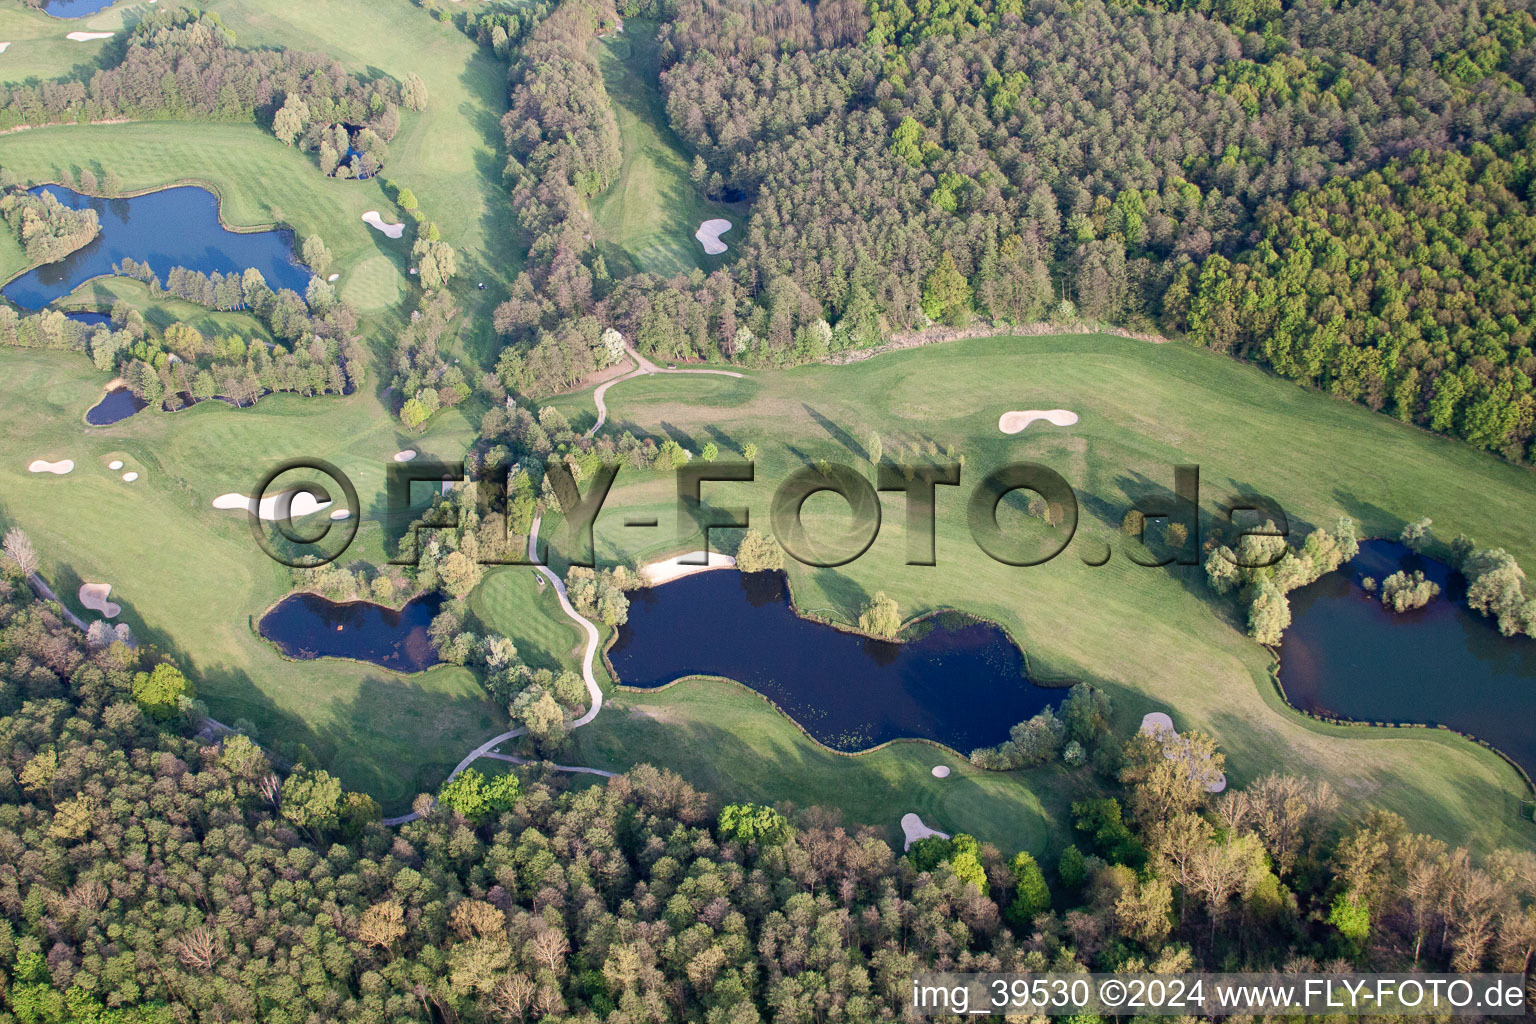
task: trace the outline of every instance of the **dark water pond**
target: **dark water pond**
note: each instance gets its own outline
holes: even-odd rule
[[[336,603],[318,595],[303,593],[289,596],[271,609],[259,622],[260,635],[276,643],[287,657],[308,660],[323,657],[346,657],[370,662],[401,672],[418,672],[436,664],[438,659],[426,630],[444,602],[439,594],[433,594],[415,598],[398,611],[366,601]]]
[[[43,0],[42,7],[46,13],[56,18],[69,19],[84,17],[110,7],[116,0]]]
[[[87,423],[94,426],[105,426],[125,419],[147,407],[146,403],[133,394],[132,390],[121,386],[110,391],[94,406],[85,414]]]
[[[1363,542],[1359,555],[1342,569],[1291,595],[1293,622],[1285,634],[1281,652],[1281,678],[1290,701],[1304,710],[1358,720],[1442,724],[1487,741],[1536,776],[1536,639],[1502,637],[1493,622],[1464,606],[1465,581],[1442,562],[1418,557],[1401,544],[1383,541]],[[1360,585],[1366,575],[1380,581],[1400,569],[1422,571],[1442,586],[1442,593],[1425,608],[1401,614],[1390,611]]]
[[[908,737],[933,739],[964,753],[1005,740],[1011,726],[1065,697],[1064,691],[1036,686],[1027,679],[1023,654],[1000,627],[954,617],[922,622],[898,644],[870,639],[800,617],[790,605],[787,583],[781,573],[704,572],[632,594],[629,616],[608,656],[622,684],[651,688],[694,674],[726,676],[766,695],[821,743],[842,750],[857,750],[890,740]]]
[[[99,326],[111,326],[111,319],[109,314],[92,311],[72,311],[65,314],[66,318],[92,327]]]
[[[217,197],[196,185],[175,187],[131,198],[111,199],[86,196],[55,184],[33,188],[32,192],[50,192],[69,208],[95,208],[101,227],[100,234],[88,245],[61,260],[35,268],[6,285],[0,293],[24,309],[35,310],[67,294],[89,278],[112,273],[112,266],[126,257],[149,264],[162,281],[173,266],[225,274],[255,267],[273,289],[288,288],[304,293],[310,273],[293,259],[290,233],[280,230],[245,233],[226,230],[219,222]]]

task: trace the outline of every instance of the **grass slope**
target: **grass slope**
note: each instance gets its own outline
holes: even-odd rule
[[[1402,813],[1414,826],[1456,841],[1531,843],[1536,830],[1517,816],[1526,788],[1506,762],[1480,747],[1441,732],[1327,727],[1284,708],[1269,679],[1270,654],[1243,635],[1225,603],[1212,599],[1197,567],[1156,570],[1129,564],[1116,526],[1133,497],[1171,487],[1174,463],[1199,463],[1206,512],[1229,493],[1254,490],[1280,501],[1298,532],[1349,513],[1368,535],[1394,535],[1408,519],[1430,514],[1442,538],[1463,530],[1484,544],[1505,546],[1529,564],[1536,548],[1524,527],[1536,484],[1528,471],[1204,351],[1100,336],[983,339],[910,350],[847,366],[755,373],[745,380],[656,376],[624,382],[606,396],[613,425],[671,436],[693,451],[713,439],[730,458],[749,440],[760,445],[756,484],[706,484],[705,497],[723,506],[746,505],[764,527],[772,491],[792,467],[820,457],[868,468],[862,445],[872,429],[881,432],[888,457],[906,443],[952,445],[967,457],[962,488],[939,490],[938,567],[906,566],[901,497],[889,495],[879,539],[863,558],[836,569],[793,568],[791,575],[799,605],[849,622],[877,588],[897,598],[905,617],[943,606],[960,607],[1002,622],[1021,641],[1041,678],[1087,679],[1110,690],[1116,702],[1118,728],[1128,733],[1148,709],[1171,710],[1179,727],[1210,730],[1229,756],[1229,774],[1241,784],[1274,770],[1316,773],[1334,781],[1350,806],[1381,805]],[[1015,459],[1040,461],[1062,473],[1077,490],[1083,513],[1072,547],[1049,564],[1020,569],[992,561],[970,539],[963,507],[973,485],[989,469]],[[674,531],[675,484],[670,475],[621,472],[596,528],[603,557],[645,560],[698,544]],[[616,727],[603,753],[612,763],[659,758],[710,782],[685,752]],[[1068,430],[1039,426],[1011,438],[997,432],[997,418],[1005,410],[1058,407],[1078,411],[1081,422]],[[804,803],[818,784],[775,763],[764,775],[794,779],[783,794]],[[623,519],[650,512],[663,523],[653,540],[638,539]],[[1093,569],[1078,556],[1108,541],[1117,552],[1107,565]],[[584,394],[560,402],[578,423],[593,416]],[[806,506],[811,522],[841,501],[815,497]],[[941,828],[981,826],[943,818],[929,823]]]
[[[72,32],[120,32],[136,23],[144,12],[153,9],[143,2],[118,4],[84,18],[59,19],[17,3],[0,5],[0,40],[11,44],[0,56],[0,84],[20,83],[37,79],[51,79],[67,75],[88,78],[103,55],[114,47],[115,40],[72,41],[65,37]]]
[[[0,373],[18,399],[0,405],[0,519],[28,530],[43,558],[43,573],[67,602],[83,580],[108,582],[136,634],[171,653],[201,681],[201,694],[219,720],[250,719],[262,738],[302,741],[350,787],[374,793],[391,811],[403,808],[417,792],[434,787],[468,747],[507,726],[469,671],[447,666],[410,676],[348,661],[288,662],[252,628],[262,611],[288,591],[287,572],[257,549],[243,514],[211,508],[212,497],[230,491],[247,493],[276,462],[293,456],[319,456],[335,463],[356,481],[365,512],[357,542],[347,556],[377,563],[383,557],[381,529],[376,519],[386,465],[396,451],[407,446],[446,458],[462,453],[472,418],[457,410],[439,418],[422,438],[402,437],[369,392],[338,399],[264,398],[256,407],[238,411],[212,401],[175,415],[143,413],[107,428],[87,429],[80,418],[107,380],[76,355],[0,349]],[[66,477],[28,473],[25,465],[36,457],[74,459],[77,468]],[[105,465],[116,458],[141,477],[128,485]]]
[[[702,220],[723,216],[739,226],[743,218],[728,207],[703,199],[689,177],[690,161],[680,141],[668,124],[659,85],[655,23],[631,18],[622,34],[606,36],[591,43],[619,124],[624,159],[616,182],[592,201],[592,211],[605,240],[604,254],[615,276],[638,270],[669,276],[699,268],[714,270],[727,256],[708,256],[693,235]]]

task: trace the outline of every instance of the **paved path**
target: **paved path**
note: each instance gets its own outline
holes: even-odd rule
[[[571,722],[567,728],[578,728],[593,721],[603,705],[603,694],[594,676],[593,665],[600,637],[597,627],[576,612],[570,601],[563,581],[546,566],[538,565],[534,568],[553,585],[561,607],[565,614],[583,627],[587,637],[582,666],[582,675],[589,697],[589,709],[585,714]],[[527,728],[517,727],[493,737],[467,754],[444,781],[451,780],[478,759],[488,757],[520,764],[531,763],[526,760],[495,752],[495,748],[507,741],[524,735]],[[535,516],[528,539],[528,555],[531,560],[537,557],[537,541],[542,516]],[[399,825],[418,819],[419,815],[414,812],[382,820],[389,827]],[[557,770],[580,772],[612,777],[614,773],[589,768],[556,766]]]
[[[44,601],[56,603],[59,607],[62,614],[70,623],[83,632],[88,632],[88,625],[66,605],[55,594],[48,585],[38,573],[33,573],[28,578],[33,588]]]
[[[737,372],[716,369],[694,368],[662,368],[655,365],[631,346],[626,343],[626,351],[635,362],[636,368],[628,373],[600,384],[596,389],[593,396],[598,415],[596,422],[586,433],[586,437],[593,437],[606,421],[607,411],[604,399],[608,389],[615,384],[641,375],[660,373],[674,373],[713,374],[742,379],[743,374]]]

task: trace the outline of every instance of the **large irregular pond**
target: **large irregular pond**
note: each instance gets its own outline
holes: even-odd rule
[[[1465,582],[1444,563],[1419,557],[1399,543],[1370,540],[1350,564],[1291,595],[1293,620],[1281,647],[1281,678],[1291,703],[1304,710],[1363,721],[1387,721],[1444,725],[1487,741],[1536,776],[1536,639],[1502,637],[1491,620],[1469,610],[1464,603]],[[1366,575],[1380,581],[1398,570],[1420,570],[1441,585],[1443,593],[1424,608],[1400,614],[1390,611],[1360,585]]]
[[[130,198],[110,199],[87,196],[55,184],[33,188],[33,193],[48,192],[73,209],[94,208],[102,230],[92,242],[63,259],[37,267],[5,285],[0,293],[26,310],[39,309],[96,276],[112,273],[112,266],[126,257],[149,265],[163,282],[171,267],[180,266],[210,274],[238,272],[250,267],[258,268],[271,288],[290,288],[302,294],[310,277],[308,270],[294,260],[290,232],[277,229],[249,233],[226,230],[219,221],[217,197],[197,186],[179,186]]]
[[[712,570],[632,593],[629,617],[607,655],[621,683],[651,689],[693,674],[729,677],[765,695],[820,742],[838,750],[855,751],[898,738],[933,739],[963,753],[1006,740],[1010,727],[1063,698],[1065,691],[1033,685],[1027,677],[1024,655],[1000,627],[955,616],[924,620],[894,644],[850,633],[798,616],[791,605],[784,575]]]
[[[96,405],[89,409],[86,414],[86,422],[93,426],[103,426],[118,422],[129,417],[146,408],[147,404],[126,387],[119,387],[107,392]]]
[[[326,657],[344,657],[371,662],[393,670],[408,673],[422,671],[439,661],[427,630],[443,603],[441,595],[433,593],[411,600],[399,611],[366,601],[337,603],[315,594],[301,593],[287,597],[262,616],[258,631],[289,657],[304,660]]]

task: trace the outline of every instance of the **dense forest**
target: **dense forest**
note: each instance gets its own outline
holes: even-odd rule
[[[1223,764],[1209,737],[1191,733],[1173,758],[1163,737],[1140,734],[1127,741],[1091,727],[1102,707],[1087,699],[1064,716],[1094,747],[1088,765],[1117,795],[1075,803],[1066,844],[1045,868],[1029,852],[1000,850],[967,837],[922,840],[903,856],[878,833],[819,809],[724,804],[647,765],[596,786],[578,787],[536,765],[509,777],[469,772],[417,806],[425,816],[396,830],[380,825],[378,806],[313,765],[303,747],[227,733],[206,721],[192,680],[161,653],[95,628],[84,636],[31,593],[38,552],[12,529],[0,574],[0,998],[15,1021],[337,1020],[834,1022],[897,1019],[916,970],[1181,970],[1199,967],[1354,970],[1413,966],[1526,971],[1536,948],[1536,855],[1497,850],[1481,858],[1408,831],[1393,814],[1349,810],[1325,782],[1275,774],[1213,798],[1203,780]]]
[[[1273,4],[960,3],[914,8],[902,3],[697,0],[625,5],[622,14],[659,17],[667,117],[695,158],[694,181],[704,194],[748,203],[742,239],[718,271],[666,280],[642,274],[611,281],[580,200],[605,186],[616,164],[612,116],[589,47],[617,13],[590,0],[566,0],[514,51],[509,175],[532,242],[530,266],[495,319],[513,354],[502,382],[516,390],[557,391],[605,364],[595,332],[572,329],[588,313],[657,358],[725,358],[772,366],[812,360],[935,324],[1080,321],[1162,328],[1521,461],[1531,457],[1534,358],[1529,339],[1529,159],[1536,25],[1524,3],[1481,6],[1463,1]],[[564,96],[554,113],[534,96]]]

